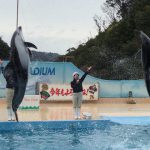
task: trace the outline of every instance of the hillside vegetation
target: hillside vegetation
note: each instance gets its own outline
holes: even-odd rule
[[[80,45],[76,48],[70,48],[67,52],[66,56],[74,56],[70,60],[76,65],[83,70],[88,66],[92,65],[94,68],[92,73],[90,73],[96,77],[99,77],[105,79],[114,79],[118,80],[123,79],[138,79],[143,78],[142,67],[140,59],[135,59],[135,55],[137,51],[141,48],[141,45],[139,35],[140,30],[144,31],[146,34],[150,36],[150,0],[106,0],[105,5],[104,3],[104,8],[110,20],[109,26],[105,27],[105,21],[101,20],[101,17],[95,17],[94,20],[96,24],[98,29],[98,33],[95,38],[91,38],[85,43]]]

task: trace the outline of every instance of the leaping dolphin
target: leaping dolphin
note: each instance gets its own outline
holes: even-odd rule
[[[144,32],[140,31],[140,36],[142,43],[142,56],[141,54],[142,58],[142,62],[144,71],[145,79],[146,87],[149,95],[150,97],[150,39]]]
[[[38,48],[33,44],[28,42],[26,42],[24,41],[22,33],[22,28],[20,27],[18,27],[14,33],[11,40],[11,49],[12,51],[11,56],[11,60],[13,60],[14,68],[15,68],[15,72],[17,77],[17,81],[16,85],[14,89],[14,94],[12,102],[12,108],[14,112],[16,117],[16,121],[18,121],[18,119],[17,110],[23,99],[25,93],[26,87],[28,80],[28,73],[30,61],[30,58],[31,52],[28,47],[32,47],[36,49]]]

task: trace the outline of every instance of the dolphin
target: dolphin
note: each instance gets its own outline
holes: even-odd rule
[[[22,28],[20,27],[18,27],[14,33],[11,39],[11,58],[10,58],[13,62],[14,68],[15,74],[16,72],[17,79],[16,86],[14,88],[14,94],[12,102],[12,108],[14,112],[16,117],[16,121],[18,121],[18,119],[17,110],[22,101],[24,97],[28,80],[28,73],[30,61],[30,57],[32,54],[29,48],[30,47],[37,49],[37,47],[33,44],[29,42],[25,42],[22,33]]]
[[[146,86],[149,96],[150,96],[150,39],[144,32],[140,31],[140,36],[142,44],[141,55],[142,62],[144,71],[145,78],[145,82]]]

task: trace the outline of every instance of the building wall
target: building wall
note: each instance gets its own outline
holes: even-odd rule
[[[72,63],[66,62],[39,62],[35,61],[37,62],[32,62],[29,69],[29,79],[26,91],[26,94],[31,95],[35,95],[36,83],[38,82],[42,82],[59,84],[70,83],[72,79],[72,74],[74,71],[78,71],[81,77],[85,73],[83,72],[74,65]],[[129,90],[130,91],[132,91],[133,95],[133,97],[148,97],[148,94],[145,85],[144,80],[109,80],[99,79],[88,75],[84,82],[85,84],[88,83],[99,83],[99,98],[102,97],[104,98],[109,97],[111,98],[128,97]],[[0,97],[4,97],[5,95],[5,89],[6,83],[4,78],[1,72],[0,73]],[[4,62],[4,67],[7,63],[8,62]]]

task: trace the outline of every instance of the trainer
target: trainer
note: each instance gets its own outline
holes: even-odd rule
[[[13,62],[13,60],[10,56],[10,60],[4,69],[3,65],[3,61],[0,59],[1,70],[3,74],[7,84],[6,85],[6,91],[7,107],[8,117],[8,121],[15,121],[15,117],[12,107],[12,101],[14,94],[14,88],[17,80],[17,76],[16,76],[14,67]]]
[[[83,90],[82,83],[84,80],[86,76],[90,71],[92,68],[93,67],[89,67],[85,73],[81,78],[79,78],[79,74],[78,72],[74,72],[73,75],[73,81],[71,82],[71,86],[73,90],[73,101],[72,99],[73,104],[74,118],[75,119],[80,119],[80,115],[82,100],[82,92]]]

